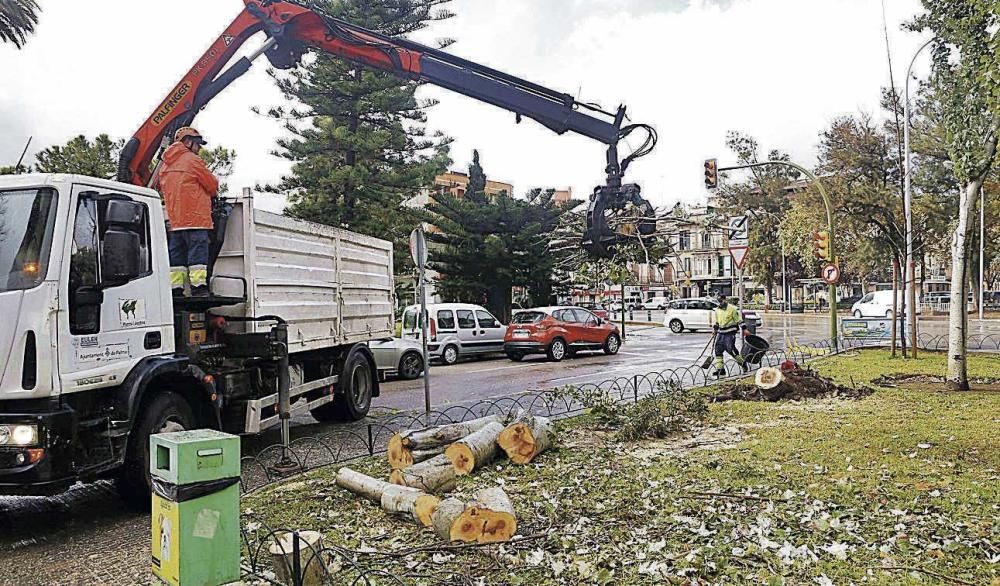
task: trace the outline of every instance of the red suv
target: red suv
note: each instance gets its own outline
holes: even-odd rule
[[[609,355],[617,354],[621,345],[621,337],[617,326],[580,307],[548,307],[521,311],[515,315],[507,329],[504,341],[504,349],[510,360],[521,361],[527,354],[546,354],[550,360],[557,362],[580,351],[595,351],[602,350]]]

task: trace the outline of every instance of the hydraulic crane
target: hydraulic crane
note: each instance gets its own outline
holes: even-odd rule
[[[627,110],[621,105],[615,113],[578,101],[574,97],[406,39],[388,37],[328,15],[320,9],[288,1],[244,0],[245,8],[182,79],[124,147],[119,164],[118,181],[150,187],[159,169],[153,162],[179,128],[191,125],[197,114],[224,89],[249,70],[254,60],[264,55],[276,69],[296,68],[307,50],[322,51],[368,67],[392,73],[404,79],[436,85],[513,112],[519,121],[526,116],[559,134],[571,131],[607,145],[606,181],[591,194],[582,244],[594,257],[612,257],[616,245],[631,238],[652,235],[656,229],[652,205],[642,198],[639,185],[623,183],[624,174],[632,161],[651,152],[657,140],[654,128],[643,124],[624,124]],[[256,51],[222,70],[252,36],[263,31],[268,40]],[[618,143],[637,130],[647,133],[643,145],[623,158],[619,158]],[[627,234],[611,225],[608,220],[628,211],[632,228]]]

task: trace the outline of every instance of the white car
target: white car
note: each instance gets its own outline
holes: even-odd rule
[[[641,305],[641,310],[665,310],[668,306],[670,302],[667,297],[654,297],[649,300],[645,302]]]
[[[718,303],[713,299],[705,298],[691,298],[671,301],[667,307],[663,323],[672,333],[679,334],[686,330],[690,331],[707,330],[712,328],[711,316],[713,311],[718,307]],[[759,313],[753,310],[743,310],[742,314],[745,324],[757,328],[763,327],[763,320]]]
[[[893,315],[893,292],[890,290],[878,291],[866,295],[852,306],[851,312],[854,317],[859,318],[873,317],[876,318],[886,318],[891,319]],[[901,306],[904,298],[904,292],[900,291],[898,297],[898,302]],[[917,315],[922,313],[919,301],[917,307]]]
[[[451,365],[458,361],[460,357],[503,352],[506,327],[486,309],[477,305],[453,303],[427,305],[427,310],[430,316],[428,346],[430,359],[440,359],[445,365]],[[418,318],[421,306],[410,306],[403,311],[402,334],[403,339],[420,341],[422,328]]]

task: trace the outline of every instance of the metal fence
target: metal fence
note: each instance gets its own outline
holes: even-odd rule
[[[388,441],[394,434],[403,430],[455,423],[490,415],[510,416],[522,410],[554,419],[573,417],[587,409],[576,397],[584,396],[605,402],[626,403],[638,401],[666,385],[675,385],[687,390],[706,388],[747,375],[737,363],[730,361],[725,364],[726,376],[718,377],[697,365],[611,378],[603,381],[570,386],[577,392],[565,393],[566,387],[530,390],[500,398],[455,405],[429,413],[417,412],[374,415],[364,421],[341,426],[325,434],[296,439],[286,448],[280,444],[272,445],[255,455],[243,458],[241,484],[245,496],[275,483],[322,467],[345,464],[361,459],[385,454]],[[379,584],[407,584],[405,576],[393,575],[376,564],[360,565],[358,553],[332,544],[320,550],[306,552],[305,559],[316,559],[329,583],[373,586]],[[265,583],[280,584],[269,568],[267,550],[278,536],[291,530],[269,528],[264,519],[245,515],[243,520],[244,576]],[[841,339],[837,347],[829,340],[801,344],[792,343],[781,349],[768,350],[755,368],[778,365],[787,360],[802,363],[852,350],[883,346],[864,340]],[[1000,351],[1000,334],[969,337],[969,350]],[[919,347],[928,350],[947,348],[947,336],[920,336]],[[289,568],[293,586],[298,586],[294,578],[303,576],[304,568]],[[441,584],[456,583],[447,581],[435,582],[433,577],[422,571],[419,578]],[[331,565],[340,569],[335,574],[326,571]],[[291,459],[291,466],[282,461],[286,453]]]

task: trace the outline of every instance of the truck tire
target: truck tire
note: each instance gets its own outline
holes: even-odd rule
[[[310,411],[313,417],[319,422],[348,421],[358,421],[367,416],[371,406],[375,382],[375,374],[365,352],[356,346],[350,352],[341,371],[339,389],[334,401]]]
[[[151,489],[149,469],[149,436],[158,433],[168,433],[194,429],[198,426],[192,408],[182,396],[174,392],[164,391],[156,394],[149,402],[142,405],[139,418],[129,436],[124,465],[117,480],[116,487],[123,500],[132,508],[142,511],[149,510],[151,505]]]

